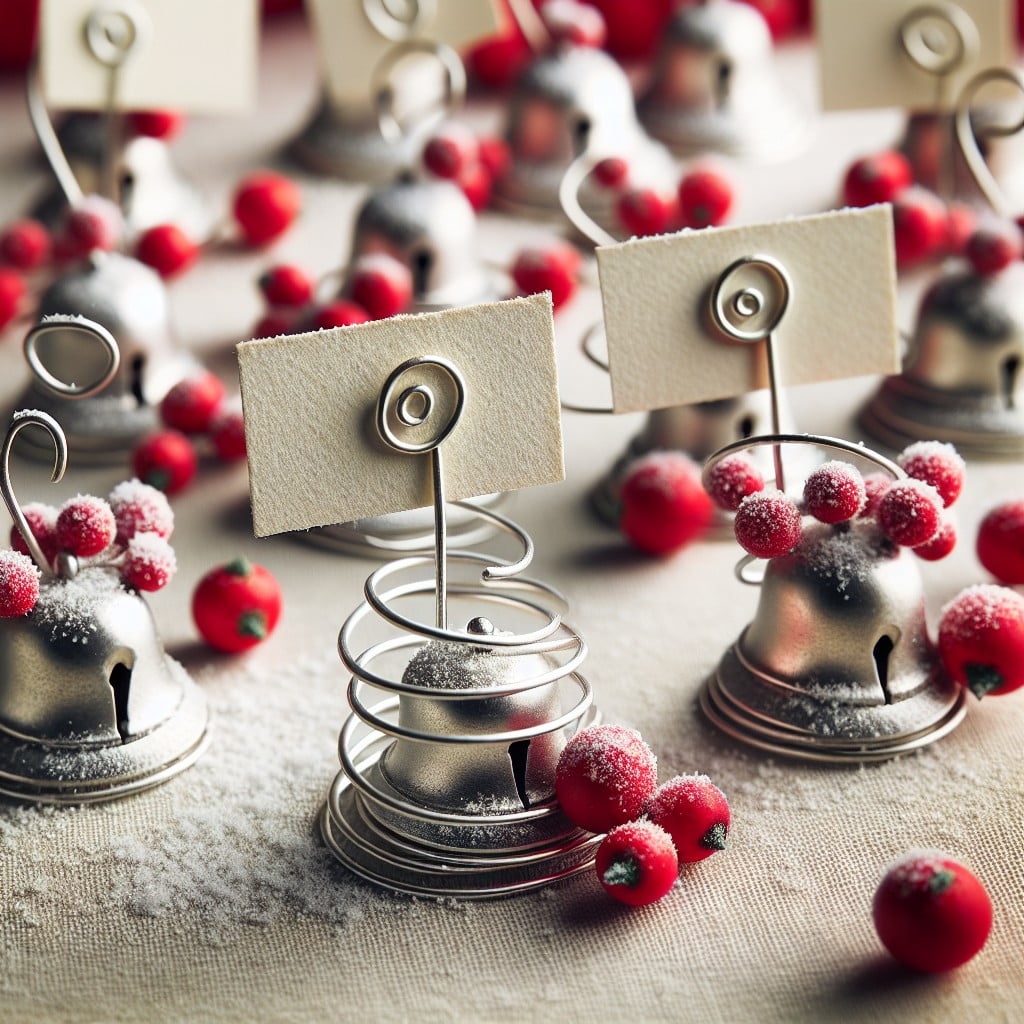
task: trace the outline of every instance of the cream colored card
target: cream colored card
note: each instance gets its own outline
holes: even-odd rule
[[[399,453],[382,441],[374,424],[378,399],[391,372],[410,358],[437,356],[453,362],[465,380],[465,406],[454,428],[441,447],[446,498],[452,500],[559,481],[564,474],[551,301],[546,294],[433,313],[399,317],[350,327],[241,343],[237,346],[247,442],[254,529],[257,536],[330,524],[429,505],[432,501],[430,455]],[[445,423],[456,393],[444,371],[421,369],[405,375],[396,393],[423,382],[435,393],[435,417],[406,433],[414,442]]]
[[[399,42],[407,39],[426,40],[443,43],[457,50],[481,38],[495,33],[504,24],[494,0],[403,0],[389,3],[384,0],[306,0],[306,5],[314,25],[328,90],[334,102],[340,105],[369,99],[371,76],[384,55]],[[407,11],[411,17],[403,20],[388,10]]]
[[[118,109],[170,108],[191,113],[235,113],[251,107],[255,97],[258,35],[257,0],[43,0],[40,19],[40,61],[44,97],[50,107],[97,110],[107,108],[111,86],[110,55],[119,51],[110,48],[110,40],[135,39],[117,73],[114,97]]]
[[[818,42],[822,105],[828,110],[904,107],[917,110],[952,109],[965,83],[982,68],[1014,62],[1015,13],[1013,0],[936,0],[815,0],[815,28]],[[924,70],[903,50],[901,26],[907,27],[912,52],[921,52],[925,64],[938,69],[946,59],[956,64],[939,86],[936,74]],[[959,61],[959,40],[965,44]]]
[[[718,278],[736,261],[753,256],[769,256],[783,267],[790,280],[788,306],[772,336],[781,387],[899,370],[891,207],[878,206],[857,210],[845,210],[754,226],[703,230],[635,240],[597,250],[615,412],[631,412],[735,396],[765,385],[763,344],[726,341],[711,319],[711,296]],[[776,274],[751,267],[730,277],[722,291],[723,305],[728,311],[741,289],[749,285],[761,290],[765,317],[782,291]],[[731,316],[745,330],[749,322]],[[753,318],[748,325],[763,324],[763,319]]]

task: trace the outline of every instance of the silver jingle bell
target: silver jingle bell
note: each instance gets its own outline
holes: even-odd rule
[[[36,607],[25,617],[0,621],[0,793],[39,802],[74,803],[110,799],[157,785],[187,768],[201,755],[208,741],[206,701],[182,667],[165,654],[147,605],[138,594],[123,588],[114,569],[95,566],[81,568],[72,578],[45,577]]]
[[[679,173],[667,149],[648,137],[637,120],[631,86],[622,68],[608,55],[593,48],[563,44],[553,52],[536,58],[519,79],[512,96],[505,133],[512,154],[508,169],[495,183],[494,200],[498,208],[531,217],[562,218],[562,207],[559,192],[565,172],[583,149],[597,159],[607,156],[620,157],[628,163],[631,187],[675,193]],[[585,212],[603,227],[615,231],[615,194],[587,179],[580,188],[579,201]]]
[[[867,432],[897,449],[917,440],[933,439],[953,443],[964,456],[982,458],[1020,458],[1024,450],[1024,266],[1017,261],[997,274],[983,276],[965,270],[944,274],[922,298],[917,325],[901,374],[885,379],[877,393],[860,415],[861,424]]]
[[[739,158],[763,161],[781,160],[793,156],[809,142],[809,120],[797,112],[779,83],[774,62],[773,44],[763,16],[749,5],[735,0],[708,0],[678,5],[666,26],[649,85],[637,104],[639,117],[648,131],[678,153],[687,154],[715,151]]]
[[[805,530],[803,541],[789,554],[769,560],[755,618],[725,655],[701,695],[702,707],[712,721],[731,736],[761,749],[809,760],[839,762],[879,761],[933,742],[955,728],[965,713],[964,691],[941,674],[937,654],[928,637],[920,577],[910,552],[891,545],[872,522],[854,521],[835,528],[817,523]]]

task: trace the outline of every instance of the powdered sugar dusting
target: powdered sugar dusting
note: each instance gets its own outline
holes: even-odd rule
[[[940,636],[962,643],[974,642],[1013,623],[1024,626],[1024,597],[1008,588],[992,584],[978,584],[962,591],[943,607],[940,625]]]
[[[46,579],[41,586],[39,599],[33,611],[36,621],[49,628],[51,642],[64,641],[85,646],[97,632],[96,613],[98,606],[123,587],[114,570],[97,566],[83,567],[72,579]]]
[[[657,763],[656,757],[637,731],[616,725],[598,725],[582,730],[573,737],[561,753],[557,768],[558,775],[579,774],[594,782],[618,792],[629,792],[644,786],[652,788],[656,781]]]

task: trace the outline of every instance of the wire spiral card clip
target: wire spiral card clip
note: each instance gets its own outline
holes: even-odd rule
[[[578,670],[587,652],[583,639],[562,620],[565,599],[546,583],[519,576],[532,560],[533,541],[509,519],[470,505],[455,503],[516,540],[523,550],[519,559],[507,562],[469,551],[447,549],[441,444],[456,427],[466,399],[466,386],[458,367],[440,356],[409,359],[390,374],[378,401],[376,426],[382,440],[399,453],[430,455],[436,528],[434,556],[411,556],[382,566],[366,580],[365,601],[347,618],[339,637],[340,658],[351,672],[347,698],[353,711],[342,729],[338,746],[342,768],[331,788],[320,821],[326,843],[340,860],[359,875],[381,885],[407,893],[483,898],[533,889],[587,868],[597,839],[575,828],[562,814],[553,795],[554,768],[569,731],[594,720],[591,687]],[[438,426],[438,396],[424,383],[411,383],[422,365],[443,370],[452,389],[449,412]],[[433,625],[399,608],[434,598]],[[449,627],[449,602],[465,609],[466,629]],[[384,637],[363,648],[356,638],[382,626]],[[516,627],[513,633],[495,626],[481,611]],[[434,579],[418,577],[420,569],[434,562]]]

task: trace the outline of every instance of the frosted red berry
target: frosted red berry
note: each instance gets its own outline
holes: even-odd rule
[[[879,938],[893,957],[905,966],[918,971],[933,973],[951,970],[969,961],[984,947],[992,927],[992,904],[984,886],[967,868],[938,851],[914,851],[907,854],[888,869],[874,896],[872,914]]]
[[[595,871],[606,892],[618,901],[631,906],[644,906],[657,901],[667,894],[677,880],[679,867],[677,855],[669,836],[663,829],[649,821],[642,820],[619,825],[608,834],[598,848],[595,861]]]
[[[160,405],[161,417],[167,426],[185,433],[203,433],[207,431],[213,419],[222,407],[225,393],[223,384],[213,373],[201,372],[181,380],[168,391]]]
[[[445,179],[454,180],[459,178],[467,168],[479,161],[480,157],[479,144],[473,133],[461,124],[450,123],[437,130],[427,143],[423,152],[423,161],[425,166],[432,174]]]
[[[1024,499],[1000,505],[988,512],[980,524],[976,544],[977,555],[982,565],[1003,584],[1024,584]]]
[[[763,475],[750,459],[741,454],[727,456],[716,463],[706,475],[706,489],[717,506],[726,511],[736,511],[744,498],[764,489],[765,483]]]
[[[134,111],[129,115],[129,125],[134,134],[169,141],[179,134],[185,122],[185,115],[177,111],[166,109],[155,109]]]
[[[778,490],[766,490],[746,496],[739,506],[734,517],[734,532],[737,540],[747,553],[759,558],[772,558],[786,554],[798,544],[802,535],[801,513],[794,501]]]
[[[32,611],[38,599],[40,583],[40,571],[30,557],[17,551],[0,551],[0,618],[15,618],[23,616]]]
[[[663,197],[651,188],[640,188],[627,191],[619,199],[616,205],[617,218],[629,235],[640,237],[662,234],[670,230],[677,214],[677,205],[674,197]]]
[[[532,51],[524,36],[516,28],[506,34],[487,38],[473,47],[466,56],[466,68],[474,78],[488,88],[495,90],[502,90],[510,87],[532,58]]]
[[[893,482],[893,477],[883,471],[865,475],[863,479],[865,490],[865,502],[860,513],[861,519],[877,516],[878,505],[884,495],[889,489]]]
[[[679,212],[682,226],[696,229],[722,225],[726,220],[733,207],[735,192],[733,185],[726,175],[716,167],[707,165],[703,166],[693,166],[683,177],[678,188]]]
[[[952,679],[971,690],[978,697],[1005,694],[1024,686],[1024,596],[1009,588],[990,584],[980,584],[964,590],[943,608],[938,635],[939,652],[945,669]]]
[[[555,792],[563,811],[575,825],[590,832],[601,833],[640,816],[656,785],[657,762],[654,754],[635,730],[616,725],[596,725],[579,731],[571,738],[560,755],[556,770]]]
[[[281,590],[276,580],[268,570],[243,558],[238,558],[207,573],[197,584],[192,600],[192,613],[194,621],[205,642],[216,649],[232,653],[244,651],[258,644],[272,633],[280,617],[282,606]]]
[[[201,251],[200,247],[179,228],[171,223],[155,226],[145,231],[138,239],[135,249],[136,256],[140,261],[156,270],[162,278],[169,279],[181,274],[193,266],[198,259]]]
[[[592,172],[597,183],[604,188],[611,189],[621,189],[626,186],[629,174],[629,166],[625,159],[618,157],[606,157],[598,162],[594,167]]]
[[[121,578],[128,585],[142,591],[152,592],[162,589],[173,577],[177,568],[176,558],[172,547],[165,539],[154,533],[141,532],[134,535],[128,543],[120,571]]]
[[[262,246],[274,241],[290,227],[301,209],[301,197],[296,184],[286,177],[272,172],[258,172],[248,176],[239,183],[232,199],[232,212],[244,240],[250,246]]]
[[[258,285],[265,299],[270,305],[291,308],[303,306],[312,299],[314,288],[313,279],[301,268],[291,264],[280,264],[269,268],[258,278]]]
[[[116,526],[116,539],[118,543],[125,544],[138,533],[151,533],[164,539],[171,537],[174,526],[174,514],[166,497],[163,492],[137,479],[121,482],[111,491],[108,500],[114,515]]]
[[[670,835],[681,863],[694,863],[726,848],[731,819],[728,801],[720,789],[705,775],[676,776],[657,788],[646,811],[647,817]]]
[[[913,547],[931,540],[938,533],[942,520],[942,499],[933,486],[921,480],[912,478],[894,482],[878,503],[877,522],[888,539],[901,546]]]
[[[651,452],[629,465],[620,490],[622,508],[619,525],[622,532],[635,547],[650,554],[664,555],[675,551],[702,534],[712,522],[713,505],[701,482],[699,467],[684,453],[672,451]]]
[[[879,203],[893,202],[899,194],[913,183],[913,171],[909,161],[902,153],[890,150],[860,158],[851,165],[846,174],[843,184],[843,200],[846,206],[862,207]]]
[[[237,461],[245,458],[247,453],[243,417],[240,411],[226,411],[219,414],[211,424],[210,439],[216,456],[221,460],[227,462]]]
[[[118,248],[123,232],[123,217],[119,208],[109,200],[96,195],[88,195],[79,204],[68,209],[62,227],[62,239],[68,253],[74,258],[83,257],[96,250],[110,251]]]
[[[41,503],[29,503],[22,507],[22,512],[47,561],[52,563],[59,550],[56,535],[57,508]],[[12,525],[10,535],[11,548],[20,553],[29,555],[29,550],[17,526]]]
[[[78,495],[64,503],[58,512],[55,531],[59,550],[67,552],[78,557],[89,557],[101,553],[114,541],[116,534],[116,522],[109,504],[102,499],[89,495]]]
[[[27,290],[25,281],[20,272],[6,267],[0,267],[0,331],[16,318]]]
[[[579,255],[571,246],[563,244],[553,244],[543,248],[528,248],[519,252],[512,266],[512,275],[520,294],[534,294],[546,291],[551,293],[553,306],[557,311],[575,295],[579,265]]]
[[[856,516],[861,510],[866,500],[866,493],[862,475],[854,466],[841,461],[829,461],[813,470],[806,479],[803,494],[805,510],[820,521],[829,524],[844,522]]]
[[[343,299],[337,299],[316,308],[311,316],[310,327],[315,330],[346,326],[368,322],[370,318],[362,307],[354,302]]]
[[[133,452],[133,473],[142,481],[171,495],[179,492],[189,484],[195,475],[198,463],[196,452],[188,437],[176,430],[165,430],[143,439]]]
[[[914,186],[903,191],[893,204],[894,240],[898,266],[909,266],[937,256],[944,247],[947,235],[946,205],[934,194],[918,186]]]
[[[978,228],[968,238],[964,250],[964,254],[977,274],[984,275],[993,275],[1004,269],[1024,255],[1024,237],[1019,227],[1014,222],[992,222]]]
[[[407,266],[385,253],[373,253],[359,258],[353,267],[349,288],[352,300],[365,310],[369,317],[375,320],[390,317],[406,311],[412,303],[413,295],[412,276]]]
[[[48,231],[40,222],[30,219],[24,219],[13,223],[0,234],[0,261],[21,271],[30,271],[38,269],[46,263],[49,258],[51,249],[51,239]]]
[[[482,161],[476,161],[466,166],[455,180],[455,184],[459,187],[475,212],[479,212],[485,209],[490,201],[493,190],[493,180],[492,175],[487,166]]]
[[[492,180],[497,180],[507,171],[512,159],[510,147],[502,138],[495,136],[486,136],[478,139],[479,160],[487,170]]]
[[[957,535],[956,528],[951,520],[944,519],[937,534],[931,540],[916,546],[912,550],[915,555],[927,561],[935,561],[943,559],[953,551],[957,542]]]

